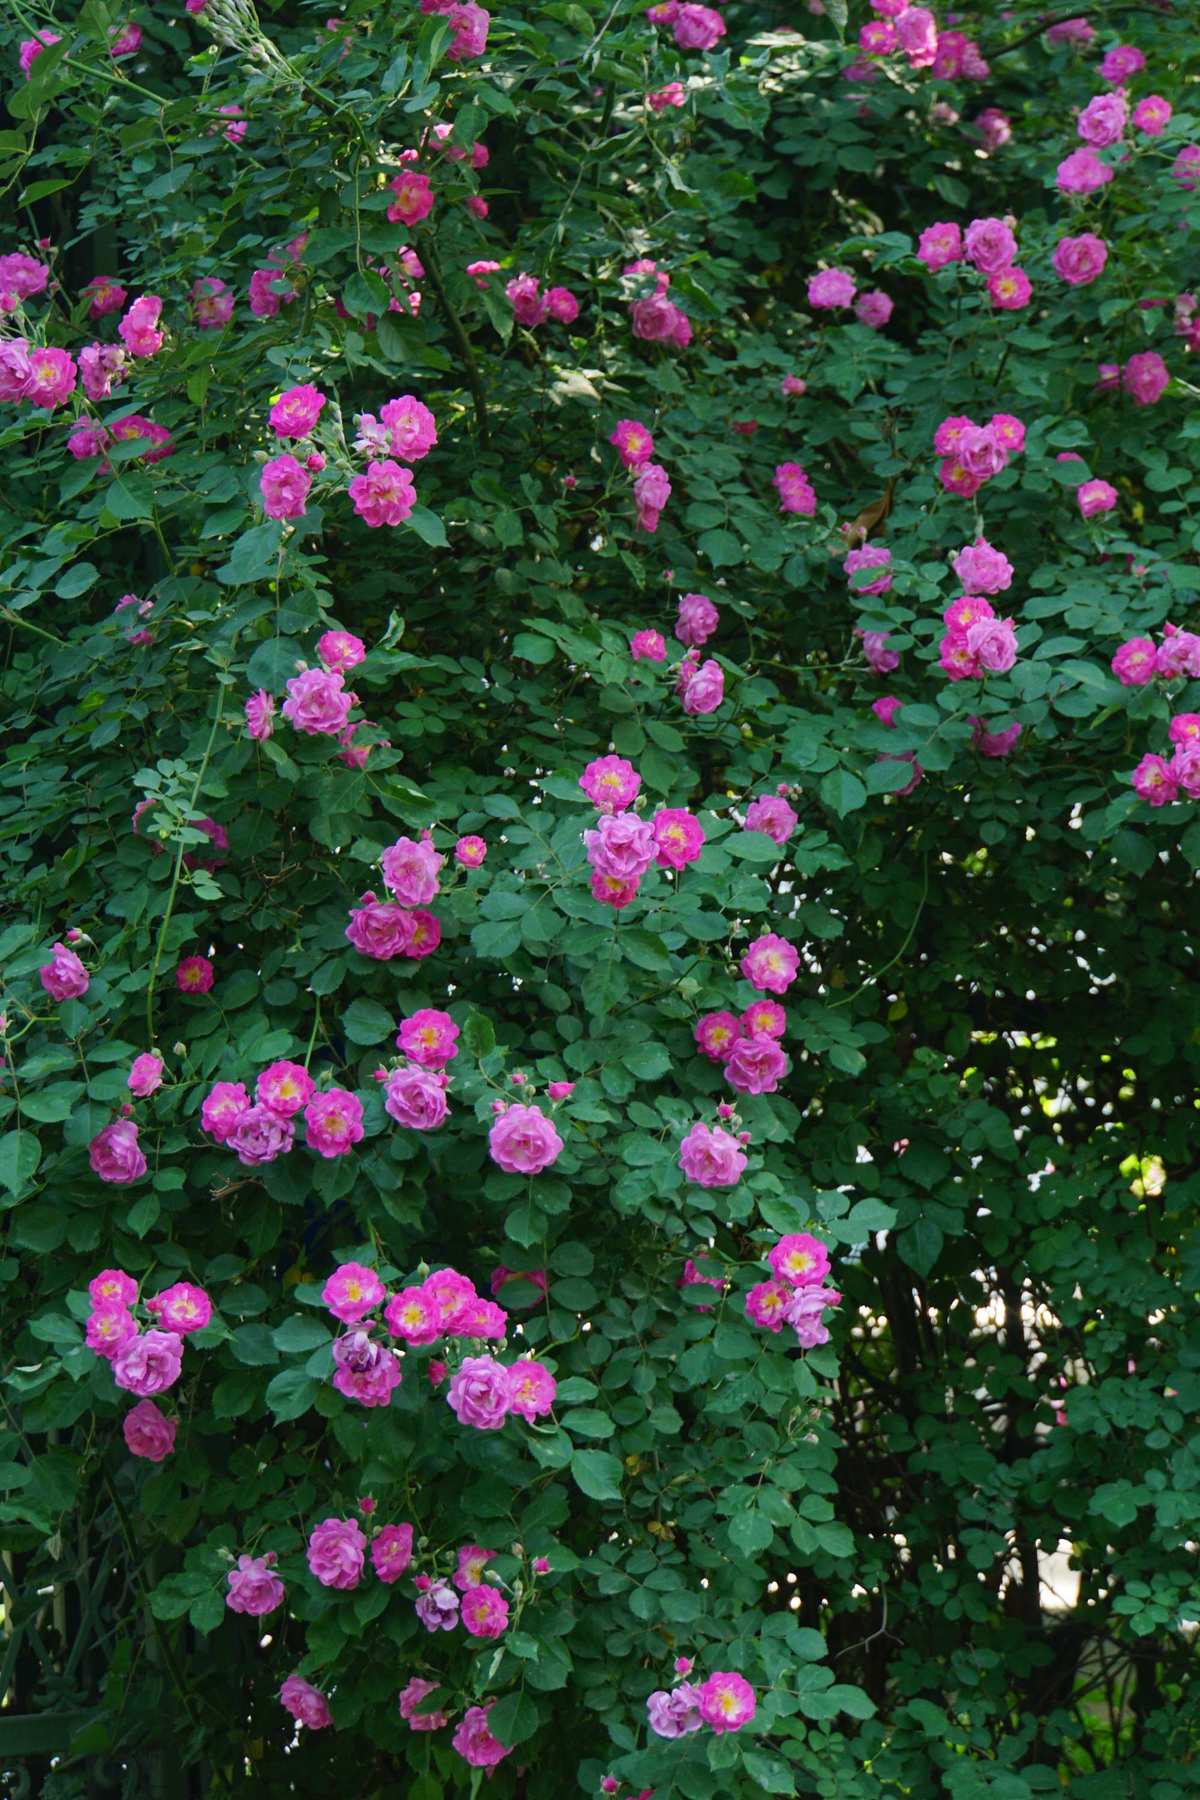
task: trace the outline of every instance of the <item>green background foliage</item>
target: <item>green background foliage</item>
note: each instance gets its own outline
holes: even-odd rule
[[[138,409],[175,435],[168,461],[72,462],[63,415],[4,410],[0,635],[7,730],[0,802],[10,922],[0,939],[8,1036],[0,1113],[4,1334],[5,1767],[24,1758],[42,1794],[179,1791],[438,1796],[476,1791],[444,1734],[410,1734],[394,1702],[411,1673],[438,1679],[456,1710],[491,1696],[507,1757],[487,1792],[559,1800],[613,1772],[666,1800],[778,1794],[1183,1800],[1198,1758],[1194,1528],[1200,1485],[1194,889],[1200,834],[1187,802],[1149,812],[1127,776],[1200,690],[1120,687],[1108,661],[1123,638],[1196,622],[1200,421],[1170,311],[1137,304],[1196,284],[1197,201],[1169,179],[1170,159],[1200,132],[1190,9],[1094,8],[1101,46],[1136,41],[1177,114],[1083,210],[1053,190],[1098,58],[1044,44],[1026,0],[967,19],[993,69],[987,83],[938,82],[895,61],[868,90],[845,81],[838,13],[732,5],[719,53],[686,57],[632,5],[582,0],[495,13],[484,59],[454,66],[438,18],[347,0],[334,34],[320,5],[264,5],[272,59],[220,46],[179,8],[137,8],[142,54],[109,66],[110,6],[18,4],[4,26],[6,249],[52,238],[62,290],[29,306],[30,330],[75,350],[92,336],[81,287],[97,271],[164,298],[170,342],[102,412]],[[549,1272],[518,1339],[558,1374],[553,1420],[473,1434],[411,1368],[386,1411],[364,1412],[332,1391],[321,1282],[352,1254],[399,1286],[425,1265]],[[405,1584],[328,1592],[304,1568],[305,1533],[367,1492],[438,1554],[478,1541],[507,1580],[551,1557],[501,1652],[424,1633]],[[736,958],[765,929],[801,945],[781,1091],[744,1103],[751,1167],[733,1191],[687,1188],[676,1163],[681,1133],[726,1093],[691,1039],[700,1012],[750,1000]],[[219,1310],[186,1353],[176,1454],[157,1468],[127,1456],[111,1374],[82,1344],[88,1278],[112,1262],[149,1282],[202,1281]],[[353,1156],[244,1169],[199,1133],[201,1094],[286,1056],[361,1095],[367,1135]],[[638,765],[650,803],[692,807],[709,841],[680,877],[654,872],[619,918],[589,897],[578,771],[611,747]],[[488,863],[438,897],[443,945],[429,961],[369,964],[343,933],[387,843],[423,828],[487,837]],[[246,692],[281,685],[334,621],[372,646],[351,680],[384,743],[354,772],[320,739],[244,736]],[[408,526],[369,534],[338,489],[336,425],[413,391],[439,421]],[[1021,657],[1009,675],[950,685],[935,667],[952,552],[981,530],[1011,558]],[[776,1233],[812,1227],[828,1239],[843,1300],[830,1347],[804,1354],[750,1326],[741,1307]],[[256,481],[272,395],[307,379],[329,394],[330,481],[295,529],[260,520]],[[445,1130],[396,1130],[371,1078],[402,1013],[445,1004],[464,1029]],[[670,629],[676,592],[717,599],[727,701],[713,717],[685,718],[665,672],[628,659],[632,629]],[[970,275],[928,276],[913,251],[925,224],[1013,213],[1034,304],[997,314]],[[644,1702],[679,1654],[747,1675],[760,1699],[752,1729],[647,1742]],[[490,1105],[514,1072],[575,1082],[558,1163],[530,1182],[486,1157]],[[931,440],[943,415],[1021,416],[1028,447],[971,502],[941,492]],[[117,1109],[132,1056],[159,1046],[169,1083],[137,1112],[151,1172],[128,1191],[95,1180],[86,1145]],[[491,149],[488,169],[431,158],[437,208],[415,231],[387,223],[384,181],[436,120]],[[528,333],[463,271],[484,256],[575,290],[579,321]],[[620,416],[649,423],[674,490],[657,535],[641,536],[608,434]],[[657,258],[696,335],[678,354],[631,337],[625,263]],[[838,526],[887,494],[895,586],[871,601],[847,592]],[[224,1610],[224,1552],[276,1550],[289,1598],[268,1634]],[[895,298],[886,332],[805,310],[805,278],[828,261]],[[1096,365],[1154,346],[1177,379],[1153,409],[1094,392]],[[269,321],[246,310],[249,273],[304,230],[300,297]],[[36,982],[51,943],[73,924],[90,934],[88,995],[55,1007]],[[746,798],[787,781],[802,823],[784,851],[736,826]],[[337,1730],[293,1738],[275,1695],[294,1668],[330,1693]],[[1056,239],[1084,227],[1111,245],[1105,276],[1076,290],[1050,272]],[[408,241],[427,267],[419,315],[387,311],[389,259]],[[238,290],[233,325],[196,333],[185,296],[207,274]],[[781,517],[770,474],[786,459],[806,466],[820,499],[815,520]],[[1062,449],[1119,488],[1119,510],[1083,523]],[[890,631],[902,668],[882,682],[863,665],[854,626]],[[131,647],[112,605],[128,589],[154,601],[152,645]],[[969,715],[1024,728],[1010,760],[978,758]],[[984,157],[969,122],[985,103],[1009,112],[1014,142]],[[211,949],[218,978],[207,997],[177,992],[175,962]],[[20,81],[16,40],[51,21],[65,38]],[[205,815],[228,829],[228,858],[189,870]],[[724,1298],[676,1287],[689,1254],[729,1280]],[[687,107],[654,116],[643,93],[690,77]],[[250,120],[239,149],[213,131],[229,101]],[[905,702],[890,731],[869,710],[885,690]]]

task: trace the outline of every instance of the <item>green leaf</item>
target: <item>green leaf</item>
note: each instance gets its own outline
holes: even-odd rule
[[[503,1743],[510,1746],[522,1743],[534,1735],[540,1723],[540,1714],[536,1703],[523,1691],[501,1697],[488,1712],[488,1729]]]
[[[571,1458],[571,1472],[576,1485],[589,1497],[596,1500],[618,1500],[621,1496],[622,1465],[616,1456],[599,1450],[577,1450]]]
[[[69,599],[77,597],[88,591],[99,578],[99,570],[91,562],[82,562],[74,565],[63,573],[56,585],[54,591],[59,598]]]
[[[443,522],[440,517],[424,506],[414,506],[405,523],[426,545],[436,548],[449,547]]]
[[[287,1369],[273,1377],[266,1388],[265,1400],[268,1407],[278,1421],[285,1422],[299,1418],[310,1409],[317,1394],[326,1385],[296,1369]]]
[[[615,1427],[612,1420],[607,1413],[593,1408],[577,1408],[567,1412],[561,1419],[562,1426],[569,1432],[590,1438],[606,1439],[614,1435]]]
[[[820,783],[819,790],[821,801],[841,818],[865,805],[867,792],[862,781],[848,770],[839,768],[824,776]]]
[[[273,1331],[272,1336],[276,1349],[287,1353],[306,1352],[331,1342],[331,1334],[323,1322],[301,1315],[294,1315]]]
[[[378,1044],[396,1031],[396,1021],[394,1015],[376,1002],[360,998],[351,1003],[341,1015],[341,1024],[346,1035],[352,1043],[367,1046]]]
[[[280,637],[260,645],[249,658],[245,672],[247,684],[253,689],[261,688],[276,693],[282,691],[287,680],[295,676],[299,664],[309,660],[303,646],[294,640],[284,637]]]
[[[643,1081],[656,1080],[667,1074],[673,1064],[666,1047],[656,1043],[644,1042],[629,1047],[621,1052],[621,1060],[629,1071]]]
[[[796,1790],[794,1774],[787,1764],[775,1757],[747,1750],[743,1763],[746,1773],[758,1786],[761,1791],[769,1794],[794,1795]]]
[[[495,1030],[489,1018],[479,1012],[472,1012],[467,1019],[461,1033],[463,1046],[466,1051],[480,1061],[495,1049],[496,1041]]]
[[[729,1524],[729,1536],[736,1549],[745,1556],[751,1556],[768,1548],[774,1539],[774,1528],[761,1512],[745,1508],[734,1515]]]
[[[944,1235],[939,1225],[929,1218],[921,1218],[903,1229],[897,1236],[897,1245],[901,1259],[919,1275],[927,1276],[936,1262],[944,1243]]]
[[[29,1185],[39,1166],[41,1158],[41,1147],[37,1138],[29,1131],[17,1129],[0,1136],[0,1182],[15,1198],[19,1198]]]
[[[245,530],[234,542],[227,562],[216,570],[217,579],[227,586],[249,585],[275,577],[283,526],[280,521],[270,520]]]
[[[538,665],[543,665],[551,661],[555,653],[555,646],[550,640],[538,634],[520,631],[513,639],[513,654],[523,660]]]

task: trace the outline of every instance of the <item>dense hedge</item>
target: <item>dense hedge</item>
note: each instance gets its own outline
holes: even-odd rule
[[[1200,1758],[1195,1522],[1200,1489],[1194,869],[1200,865],[1200,430],[1192,368],[1200,343],[1200,54],[1189,6],[984,7],[951,22],[899,0],[798,6],[442,5],[196,0],[169,7],[13,0],[0,30],[9,118],[0,137],[0,397],[5,866],[0,1182],[4,1230],[2,1765],[52,1800],[90,1793],[445,1795],[877,1796],[1184,1800]]]

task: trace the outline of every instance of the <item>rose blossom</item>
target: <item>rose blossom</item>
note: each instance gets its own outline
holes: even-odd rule
[[[138,1325],[126,1305],[105,1301],[96,1305],[86,1322],[85,1339],[88,1348],[98,1355],[111,1360],[118,1350],[138,1334]]]
[[[475,1706],[468,1709],[453,1735],[452,1746],[471,1767],[493,1767],[512,1752],[489,1730],[488,1723],[491,1708]],[[688,9],[697,12],[708,10],[698,7]]]
[[[653,629],[641,629],[630,637],[630,653],[633,661],[644,660],[660,663],[666,660],[667,650],[666,642],[661,633]]]
[[[362,1104],[353,1093],[337,1088],[324,1092],[313,1093],[305,1106],[306,1143],[325,1159],[345,1154],[363,1137]]]
[[[101,1180],[117,1185],[127,1185],[141,1178],[147,1171],[147,1161],[138,1144],[138,1128],[131,1119],[118,1119],[100,1131],[89,1143],[89,1162],[93,1171]]]
[[[177,1282],[147,1301],[147,1308],[163,1328],[182,1336],[201,1330],[209,1323],[213,1311],[212,1302],[204,1289],[187,1282]]]
[[[260,472],[260,492],[266,517],[283,520],[297,519],[303,516],[313,478],[289,452],[266,461]]]
[[[798,975],[799,957],[795,947],[774,933],[766,933],[754,940],[743,955],[740,966],[742,973],[752,986],[761,991],[784,993]]]
[[[992,274],[1010,268],[1015,262],[1017,254],[1017,243],[1012,231],[1005,221],[994,217],[971,220],[964,236],[964,255],[981,273]]]
[[[377,960],[387,960],[407,953],[411,941],[413,915],[402,907],[389,902],[378,902],[373,892],[368,891],[361,898],[361,905],[352,911],[344,935],[360,953]]]
[[[164,1065],[161,1057],[153,1053],[141,1053],[133,1062],[127,1081],[127,1088],[138,1098],[145,1098],[155,1092],[161,1085]]]
[[[375,1271],[357,1262],[348,1262],[340,1266],[325,1282],[321,1297],[326,1308],[343,1323],[357,1323],[378,1306],[385,1298],[385,1289]]]
[[[1118,492],[1106,481],[1099,479],[1092,479],[1081,484],[1076,491],[1076,497],[1081,515],[1086,519],[1114,509],[1118,502]]]
[[[1106,53],[1101,61],[1099,71],[1102,79],[1112,85],[1121,85],[1146,66],[1145,54],[1133,46],[1117,45]]]
[[[1157,95],[1151,95],[1138,102],[1133,111],[1132,120],[1136,129],[1145,135],[1155,137],[1160,136],[1172,117],[1173,108],[1167,100]]]
[[[468,1589],[463,1593],[460,1605],[460,1618],[469,1635],[482,1638],[496,1638],[502,1635],[508,1625],[509,1609],[507,1600],[496,1588],[483,1584]]]
[[[552,1122],[534,1105],[511,1105],[495,1119],[489,1131],[489,1153],[493,1161],[507,1173],[537,1174],[555,1162],[563,1148],[563,1141]]]
[[[1080,138],[1095,148],[1105,148],[1117,143],[1123,135],[1128,118],[1128,104],[1123,94],[1111,93],[1095,96],[1078,115],[1077,131]]]
[[[356,512],[370,528],[394,527],[409,517],[416,503],[416,496],[411,470],[389,458],[369,461],[366,473],[357,475],[349,482],[348,491]]]
[[[679,1165],[687,1180],[706,1188],[734,1186],[745,1170],[747,1159],[736,1138],[719,1126],[711,1127],[697,1120],[690,1128],[680,1144]]]
[[[380,860],[385,885],[404,907],[422,906],[435,898],[439,890],[438,874],[446,859],[435,849],[428,835],[418,841],[402,836],[384,851]]]
[[[1149,351],[1136,354],[1128,359],[1122,371],[1122,387],[1137,406],[1149,406],[1156,402],[1169,383],[1170,374],[1162,357],[1155,352]]]
[[[297,1673],[293,1673],[283,1683],[279,1692],[279,1700],[284,1709],[299,1723],[311,1730],[324,1729],[332,1724],[332,1716],[326,1697],[317,1689]]]
[[[1173,771],[1162,757],[1152,754],[1145,754],[1131,776],[1131,782],[1136,792],[1154,808],[1176,801],[1178,795],[1178,787]]]
[[[655,813],[652,824],[656,850],[655,860],[658,867],[682,869],[700,857],[705,841],[705,835],[699,821],[685,808],[664,808]]]
[[[418,1710],[420,1703],[427,1695],[436,1691],[438,1683],[414,1676],[400,1693],[398,1704],[401,1718],[414,1730],[421,1731],[439,1730],[448,1723],[449,1716],[444,1712],[437,1710]]]
[[[230,1610],[259,1618],[275,1610],[283,1603],[285,1592],[283,1581],[273,1572],[274,1554],[270,1553],[260,1558],[244,1554],[239,1556],[235,1567],[229,1570],[226,1577],[227,1587],[226,1606]]]
[[[702,646],[717,628],[719,623],[719,611],[707,596],[695,592],[682,595],[679,601],[674,633],[678,641],[689,646]]]
[[[776,466],[773,476],[773,482],[780,496],[780,512],[809,517],[816,515],[816,496],[808,477],[802,466],[793,462],[786,462]]]
[[[725,1064],[725,1073],[730,1085],[740,1092],[758,1094],[776,1092],[781,1079],[788,1073],[789,1063],[774,1037],[766,1034],[757,1034],[749,1037],[740,1036]]]
[[[589,763],[579,778],[579,785],[596,806],[609,813],[619,813],[633,804],[641,785],[640,775],[626,759],[615,755],[607,755]]]
[[[691,716],[707,715],[716,711],[724,700],[724,672],[720,664],[712,658],[699,664],[682,684],[682,704],[684,712]]]
[[[89,977],[86,969],[77,954],[61,941],[56,941],[52,947],[51,961],[38,969],[40,983],[53,1000],[60,1002],[67,999],[80,997],[88,991]]]
[[[703,1722],[699,1712],[699,1689],[684,1682],[670,1691],[658,1690],[647,1698],[647,1720],[651,1730],[659,1737],[673,1739],[700,1729]]]
[[[132,1454],[155,1463],[163,1461],[174,1449],[177,1430],[177,1422],[164,1416],[151,1399],[143,1399],[125,1415],[122,1427],[127,1446]]]
[[[697,1703],[701,1718],[717,1733],[736,1731],[754,1718],[756,1709],[755,1689],[739,1674],[730,1672],[715,1672],[699,1687]]]
[[[116,1385],[141,1397],[151,1397],[169,1389],[180,1376],[183,1346],[180,1336],[173,1331],[162,1331],[152,1328],[143,1334],[130,1339],[118,1349],[112,1360],[113,1377]]]
[[[292,1148],[294,1137],[294,1126],[290,1118],[284,1117],[268,1106],[260,1103],[246,1107],[235,1120],[224,1141],[244,1166],[260,1166],[272,1162]]]
[[[366,1540],[358,1520],[331,1518],[326,1519],[313,1529],[308,1541],[306,1555],[309,1569],[323,1586],[343,1590],[357,1588],[363,1572]]]
[[[961,229],[955,222],[938,222],[924,229],[920,234],[917,256],[931,272],[936,272],[961,258],[963,249]]]
[[[491,1356],[465,1357],[451,1379],[447,1393],[447,1401],[461,1423],[482,1430],[498,1430],[504,1425],[511,1406],[508,1371]]]
[[[386,1584],[391,1585],[403,1575],[411,1563],[414,1529],[410,1523],[382,1526],[370,1543],[371,1561],[377,1577]]]
[[[386,1112],[406,1129],[425,1131],[438,1129],[444,1122],[449,1112],[446,1096],[446,1077],[432,1069],[409,1065],[392,1071],[388,1074],[384,1089],[384,1107]]]
[[[1113,179],[1113,169],[1102,161],[1091,147],[1074,151],[1058,164],[1056,178],[1058,188],[1065,193],[1085,195],[1096,191]]]
[[[828,269],[808,278],[807,287],[807,299],[810,306],[818,310],[838,309],[851,305],[855,295],[855,282],[847,272],[837,269]]]
[[[767,1259],[777,1280],[797,1287],[820,1284],[829,1270],[830,1265],[827,1247],[819,1240],[807,1232],[783,1235],[769,1251]]]
[[[314,1090],[314,1083],[304,1066],[285,1060],[274,1062],[257,1077],[255,1091],[257,1101],[281,1118],[291,1118],[302,1109]]]
[[[158,295],[145,295],[135,299],[119,323],[118,331],[129,355],[139,358],[149,358],[155,355],[164,342],[164,333],[157,329],[163,303]]]
[[[556,1379],[543,1364],[532,1358],[522,1358],[510,1365],[507,1372],[509,1410],[530,1421],[552,1411],[557,1391]]]

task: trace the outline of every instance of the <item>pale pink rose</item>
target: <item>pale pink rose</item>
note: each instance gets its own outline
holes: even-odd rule
[[[489,1155],[507,1173],[537,1174],[554,1163],[563,1149],[563,1141],[552,1122],[535,1106],[511,1105],[496,1117],[489,1131]]]
[[[745,1170],[747,1159],[737,1139],[718,1125],[713,1127],[698,1121],[692,1125],[680,1144],[679,1165],[687,1180],[706,1188],[734,1186]]]
[[[280,1703],[296,1721],[311,1730],[324,1729],[332,1724],[332,1716],[327,1699],[321,1692],[297,1673],[293,1673],[284,1681],[279,1692]]]
[[[247,1554],[240,1555],[234,1568],[228,1571],[226,1605],[228,1609],[255,1617],[261,1617],[275,1610],[283,1603],[285,1592],[283,1581],[273,1572],[274,1554],[270,1553],[262,1557],[253,1557]]]
[[[151,1399],[143,1399],[125,1415],[122,1428],[127,1447],[133,1455],[156,1463],[165,1459],[174,1449],[178,1422],[164,1416]]]

